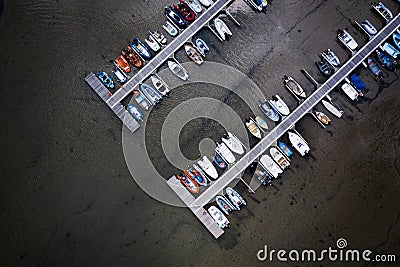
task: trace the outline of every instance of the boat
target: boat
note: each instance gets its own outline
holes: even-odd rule
[[[322,112],[318,111],[314,111],[314,113],[318,120],[322,123],[326,125],[328,125],[329,124],[331,120],[330,119],[327,115]]]
[[[133,49],[132,47],[128,46],[127,47],[127,48],[121,51],[121,53],[133,66],[137,68],[141,68],[143,66],[143,62],[138,55]]]
[[[338,29],[338,32],[337,37],[343,44],[344,45],[350,49],[350,50],[354,51],[357,49],[358,45],[358,44],[352,36],[345,30]]]
[[[218,168],[222,170],[225,170],[228,166],[228,165],[222,157],[217,153],[216,153],[213,159],[213,161]]]
[[[268,172],[263,169],[257,168],[254,173],[254,174],[261,183],[263,185],[271,185],[272,177]]]
[[[179,78],[183,80],[189,80],[189,76],[185,69],[179,64],[173,61],[168,61],[167,63],[170,70]]]
[[[249,0],[250,5],[256,10],[258,11],[262,11],[264,7],[264,1],[262,0]]]
[[[366,89],[366,85],[356,74],[352,74],[351,76],[350,74],[350,80],[351,84],[355,87],[357,91],[362,92]]]
[[[148,85],[144,83],[143,82],[140,86],[140,89],[143,94],[150,102],[153,106],[156,106],[162,99],[162,97],[155,89]]]
[[[339,118],[341,118],[344,112],[340,110],[336,107],[330,102],[325,100],[322,100],[321,102],[326,109],[334,115]]]
[[[256,116],[255,119],[256,124],[261,128],[265,130],[268,130],[268,125],[266,121],[261,117],[260,116]]]
[[[220,228],[224,228],[229,227],[229,221],[225,216],[219,209],[214,206],[210,206],[208,209],[208,212],[214,220],[219,226]]]
[[[274,95],[276,96],[272,96],[272,100],[269,100],[269,102],[273,108],[281,114],[281,115],[286,116],[290,114],[290,111],[288,107],[281,97],[278,95]]]
[[[290,166],[290,164],[289,160],[285,157],[283,153],[275,147],[271,147],[270,150],[270,154],[271,156],[274,160],[279,166],[282,170],[284,170]]]
[[[239,207],[244,206],[248,204],[246,202],[238,192],[230,187],[227,187],[225,190],[226,194],[228,198],[238,211],[241,208]]]
[[[368,68],[373,75],[374,75],[376,80],[379,80],[383,78],[383,74],[381,70],[375,61],[375,60],[370,57],[368,57],[367,60],[367,64]]]
[[[98,73],[98,77],[100,80],[106,87],[111,89],[114,88],[114,83],[112,79],[106,72],[102,71]]]
[[[267,0],[262,0],[262,4],[263,8],[267,7],[269,3]]]
[[[386,42],[387,43],[384,43],[382,47],[380,48],[384,51],[389,55],[395,59],[397,59],[397,58],[400,53],[400,51],[395,48],[395,47],[390,44]]]
[[[259,139],[261,139],[261,131],[260,129],[251,117],[250,117],[245,120],[245,124],[250,133],[254,136]]]
[[[139,38],[135,38],[130,44],[131,47],[139,54],[145,59],[150,59],[152,55],[150,51],[147,47]]]
[[[396,69],[397,62],[384,51],[382,51],[376,50],[378,61],[381,65],[381,66],[390,71],[394,72]]]
[[[392,36],[393,37],[393,41],[398,48],[399,50],[400,48],[400,29],[398,32],[394,32]]]
[[[151,76],[151,80],[156,90],[164,96],[169,96],[170,92],[170,91],[167,85],[157,77],[153,75]]]
[[[155,52],[158,52],[161,48],[161,47],[154,37],[150,34],[149,34],[147,38],[145,40],[146,43],[150,48],[152,50]]]
[[[195,0],[186,0],[187,5],[194,11],[197,13],[201,13],[203,9],[202,8],[200,4]]]
[[[185,20],[181,14],[176,10],[170,6],[166,6],[164,9],[164,13],[168,19],[178,27],[182,29],[186,27],[187,25],[186,21]]]
[[[221,39],[225,41],[226,40],[228,35],[231,36],[232,34],[232,33],[228,27],[221,19],[218,18],[214,20],[214,25],[216,30],[218,34],[221,38]]]
[[[350,83],[346,77],[345,81],[346,80],[341,86],[342,91],[353,101],[358,100],[359,93]]]
[[[293,132],[290,131],[288,132],[289,140],[295,149],[299,152],[301,156],[305,156],[308,152],[309,154],[310,149],[306,141],[297,134]]]
[[[172,23],[168,21],[167,20],[163,26],[162,26],[163,28],[170,36],[175,37],[178,33],[178,29],[173,25],[172,24]]]
[[[279,121],[280,117],[277,111],[272,107],[268,101],[267,99],[266,101],[265,101],[259,105],[260,109],[264,112],[265,115],[273,121],[275,122]]]
[[[161,45],[166,45],[167,43],[167,39],[160,31],[156,30],[152,31],[149,31],[149,34]]]
[[[209,52],[209,48],[205,41],[199,38],[198,37],[195,41],[195,45],[200,54],[204,57],[205,57],[207,52]]]
[[[293,155],[293,152],[288,145],[287,146],[284,142],[280,141],[279,143],[278,141],[278,146],[285,155],[289,158]]]
[[[338,57],[336,55],[331,49],[328,49],[326,50],[320,54],[320,57],[327,61],[327,63],[331,65],[334,68],[336,68],[340,66],[340,61]]]
[[[273,177],[274,178],[278,178],[279,176],[283,171],[275,161],[268,155],[262,155],[259,161],[263,166]]]
[[[188,44],[185,44],[184,47],[186,53],[189,58],[194,62],[199,65],[203,63],[204,62],[202,57],[200,53],[192,46]]]
[[[191,168],[184,172],[185,175],[189,175],[192,179],[196,181],[196,183],[200,185],[201,186],[208,186],[208,181],[205,176],[204,176],[195,169],[193,168]]]
[[[200,167],[210,178],[214,179],[214,180],[218,178],[218,173],[217,171],[209,159],[205,156],[204,156],[197,162]]]
[[[377,29],[372,25],[372,23],[367,20],[364,20],[361,24],[360,26],[370,35],[375,35],[377,33]]]
[[[205,182],[207,182],[207,185],[204,186],[207,186],[209,182],[208,178],[207,180],[207,176],[204,172],[198,165],[194,164],[192,165],[192,169],[191,169],[193,174],[195,174],[195,172],[199,174],[201,174],[199,175],[205,179]],[[202,184],[198,182],[200,185]]]
[[[203,6],[208,7],[212,5],[213,3],[213,1],[209,0],[199,0],[199,1]]]
[[[216,200],[215,200],[220,209],[227,215],[229,215],[229,213],[237,209],[230,203],[228,199],[227,199],[223,196],[216,196]]]
[[[179,0],[179,3],[174,5],[173,6],[174,9],[179,12],[182,16],[187,22],[191,22],[195,20],[195,12],[189,7],[187,3],[186,4],[183,0]]]
[[[301,98],[305,98],[306,96],[306,94],[303,88],[302,87],[293,77],[285,75],[283,79],[284,86],[291,92],[292,92],[297,96]]]
[[[128,110],[131,115],[135,118],[135,120],[139,121],[143,121],[143,114],[140,110],[139,108],[132,104],[128,104]]]
[[[216,148],[215,149],[216,153],[220,155],[228,164],[233,164],[236,160],[234,155],[230,149],[227,146],[224,142],[217,144]]]
[[[393,19],[393,14],[391,12],[383,3],[379,2],[378,4],[374,3],[373,2],[372,7],[386,19],[386,21]]]
[[[127,78],[126,74],[117,66],[113,69],[112,73],[115,78],[118,82],[122,83],[126,82]]]
[[[329,66],[325,61],[317,61],[319,62],[315,62],[315,63],[317,67],[321,73],[323,75],[328,77],[332,74],[332,70]]]
[[[233,134],[229,132],[228,132],[221,138],[223,143],[225,143],[228,148],[233,152],[240,155],[244,153],[245,152],[242,144],[238,138]]]
[[[114,61],[117,66],[121,68],[124,72],[129,73],[131,70],[130,66],[128,62],[125,58],[125,57],[121,55],[114,60]]]
[[[147,99],[141,92],[137,90],[133,90],[133,95],[135,100],[138,104],[143,110],[149,111],[152,106],[152,104]]]
[[[182,174],[180,175],[176,175],[177,179],[180,180],[183,185],[192,193],[198,193],[199,191],[199,187],[195,181],[191,178],[185,175],[186,174]]]

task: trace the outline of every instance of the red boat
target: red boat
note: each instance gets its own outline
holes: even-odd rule
[[[127,48],[122,51],[121,52],[121,53],[131,64],[137,68],[141,68],[143,64],[142,60],[140,58],[129,45]]]
[[[184,18],[187,22],[191,22],[195,20],[195,14],[193,10],[182,0],[180,0],[180,3],[176,5],[173,6],[175,10],[179,12]]]
[[[191,178],[189,177],[191,176],[187,176],[184,174],[180,174],[182,175],[177,175],[177,177],[181,182],[190,192],[194,193],[198,193],[199,191],[199,187],[197,183]]]
[[[120,56],[114,60],[115,62],[124,72],[129,73],[131,70],[128,62],[122,55]]]

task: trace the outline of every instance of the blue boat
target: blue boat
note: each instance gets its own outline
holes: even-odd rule
[[[213,161],[219,169],[224,170],[227,168],[227,164],[217,152],[214,157],[214,160]]]
[[[378,61],[382,67],[390,71],[394,72],[396,68],[397,62],[384,51],[382,51],[376,50]]]
[[[143,119],[143,114],[138,107],[132,104],[128,104],[128,110],[131,115],[138,121],[142,121]]]
[[[287,157],[291,157],[293,155],[293,151],[289,148],[289,146],[285,144],[286,143],[280,141],[278,144],[278,145],[282,152],[284,152]]]
[[[164,13],[168,19],[169,19],[177,26],[182,29],[186,27],[187,25],[187,24],[183,16],[177,11],[171,7],[170,6],[166,6],[164,9]]]
[[[393,41],[398,48],[399,50],[400,48],[400,30],[397,31],[399,32],[394,32],[392,36],[393,37]]]
[[[362,92],[366,89],[366,85],[356,74],[353,74],[350,76],[350,80],[351,82],[358,91]]]
[[[267,99],[266,101],[262,103],[259,105],[260,109],[264,112],[267,117],[273,121],[279,121],[280,117],[277,111],[272,107],[268,101]]]
[[[199,173],[196,169],[190,168],[186,171],[183,171],[185,175],[190,177],[194,180],[200,185],[203,186],[207,186],[208,184],[208,180],[203,177],[200,172]]]
[[[383,78],[383,74],[381,70],[375,61],[375,60],[368,56],[367,61],[368,68],[373,75],[374,75],[376,80],[379,80]]]
[[[111,89],[114,88],[114,83],[112,79],[106,72],[102,71],[98,73],[98,77],[106,87]]]
[[[141,56],[145,59],[150,59],[152,55],[149,49],[139,38],[135,38],[130,44],[131,47]]]

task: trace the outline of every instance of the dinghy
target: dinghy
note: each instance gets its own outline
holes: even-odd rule
[[[112,79],[106,72],[102,71],[98,73],[98,77],[103,84],[108,88],[110,89],[114,88],[114,83]]]
[[[144,83],[143,82],[140,86],[140,89],[143,94],[150,102],[153,106],[155,106],[161,101],[162,97],[155,89],[148,85]]]
[[[153,84],[156,90],[164,96],[169,96],[170,92],[170,91],[167,85],[157,77],[153,75],[152,74],[151,79]]]
[[[278,144],[279,147],[284,154],[285,152],[285,154],[289,159],[293,154],[293,152],[288,145],[281,141]]]
[[[324,124],[327,125],[329,124],[331,120],[330,119],[327,115],[322,112],[318,111],[315,111],[314,113],[318,120]]]
[[[394,32],[392,36],[393,37],[393,41],[398,48],[399,50],[400,48],[400,30],[397,31],[399,32]]]
[[[209,48],[204,40],[203,40],[199,38],[198,38],[195,40],[195,44],[197,49],[202,56],[205,57],[207,52],[209,52]]]
[[[183,170],[183,172],[185,175],[189,177],[193,180],[199,185],[203,186],[207,186],[208,185],[208,181],[198,172],[194,169],[191,169],[191,168],[187,170]]]
[[[209,0],[199,0],[199,1],[202,5],[206,7],[210,7],[213,3],[213,1]]]
[[[139,108],[132,104],[128,104],[128,110],[130,114],[134,117],[136,121],[143,121],[143,114],[140,110]]]
[[[149,111],[152,106],[152,105],[147,98],[142,95],[142,93],[137,90],[133,90],[133,95],[135,100],[138,104],[143,110]]]
[[[341,86],[342,91],[352,100],[354,101],[358,100],[359,92],[352,86],[348,80],[346,80]]]
[[[122,83],[126,82],[127,78],[126,74],[117,66],[113,69],[112,73],[115,78],[118,82]]]
[[[182,29],[184,29],[187,25],[187,24],[184,18],[178,11],[173,8],[169,6],[166,6],[164,9],[164,13],[167,18],[178,27]]]
[[[380,48],[388,54],[395,59],[397,59],[397,58],[400,53],[400,51],[395,48],[395,47],[390,44],[386,42],[387,43],[384,43],[382,47]]]
[[[305,98],[306,96],[306,94],[303,88],[302,87],[293,77],[285,75],[283,79],[284,86],[291,92],[292,92],[297,96],[301,98]]]
[[[327,49],[327,50],[321,53],[320,56],[322,58],[328,62],[333,68],[336,68],[340,66],[340,61],[338,57],[336,55],[331,49]]]
[[[214,20],[214,24],[215,28],[216,29],[218,34],[221,38],[221,39],[225,41],[226,40],[228,35],[231,36],[232,34],[232,33],[228,27],[221,19],[218,18]]]
[[[194,62],[199,65],[203,63],[204,62],[202,57],[200,53],[192,46],[188,44],[185,44],[184,47],[186,53],[189,58]]]
[[[224,228],[229,227],[229,221],[219,209],[214,206],[212,206],[208,208],[208,212],[214,220],[219,226],[219,227],[223,229]]]
[[[370,71],[375,77],[375,79],[379,81],[380,80],[383,78],[383,74],[381,70],[374,59],[370,57],[368,57],[367,60],[367,64],[368,68]]]
[[[127,48],[122,51],[121,52],[121,53],[133,66],[137,68],[141,68],[143,66],[143,62],[136,52],[135,52],[131,46],[127,46]]]
[[[329,77],[332,73],[332,71],[328,64],[324,61],[317,61],[319,62],[315,62],[315,63],[317,67],[321,73],[323,75],[327,77]]]
[[[189,80],[189,76],[185,69],[179,64],[173,61],[168,61],[167,63],[170,70],[179,78],[183,80]]]
[[[186,2],[191,9],[197,13],[201,13],[202,12],[202,8],[200,4],[195,0],[187,0]]]
[[[374,3],[373,2],[372,6],[387,22],[394,18],[392,13],[383,3],[379,2],[378,4]]]
[[[180,180],[183,185],[192,193],[198,193],[199,191],[199,187],[197,183],[191,178],[185,175],[186,174],[182,174],[180,175],[176,175],[177,179]]]
[[[364,20],[361,24],[361,26],[367,33],[371,35],[375,35],[377,33],[377,29],[367,20]]]
[[[130,44],[131,47],[141,56],[145,59],[150,59],[152,55],[150,51],[147,47],[139,38],[135,38]]]
[[[217,153],[214,156],[213,161],[214,163],[219,169],[224,170],[228,167],[228,165],[226,161]]]
[[[280,167],[283,171],[284,170],[290,166],[290,164],[289,160],[285,157],[283,153],[275,147],[271,147],[270,150],[270,154],[271,156],[274,160]]]
[[[229,215],[229,213],[237,209],[223,196],[217,196],[215,201],[221,210],[227,215]]]
[[[274,178],[278,178],[281,173],[283,173],[283,171],[275,161],[268,155],[262,155],[259,161],[263,166],[273,177]]]
[[[230,187],[227,187],[225,190],[226,194],[228,198],[238,211],[239,209],[240,211],[240,207],[243,206],[247,205],[246,201],[245,201],[239,193]]]
[[[179,0],[179,3],[174,5],[173,6],[176,11],[178,11],[187,22],[191,22],[195,20],[195,12],[189,7],[187,3],[182,0]]]
[[[255,137],[259,139],[261,139],[262,135],[261,136],[261,131],[260,129],[251,117],[247,119],[246,118],[245,124],[250,133]]]
[[[397,62],[384,51],[382,51],[376,50],[376,54],[378,59],[378,61],[381,65],[381,66],[390,71],[394,72],[396,69]]]

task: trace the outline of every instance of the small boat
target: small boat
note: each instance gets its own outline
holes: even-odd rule
[[[228,166],[228,165],[222,157],[217,153],[216,153],[213,159],[213,161],[218,168],[222,170],[225,170]]]
[[[216,196],[216,200],[215,200],[220,209],[227,215],[229,215],[229,213],[237,209],[223,196]]]
[[[399,50],[400,48],[400,29],[398,32],[394,32],[392,36],[393,37],[393,41],[398,48]]]
[[[139,38],[135,38],[130,44],[131,47],[139,54],[145,59],[150,59],[152,55],[150,51],[147,47]]]
[[[151,78],[151,80],[156,90],[164,96],[169,96],[170,92],[170,91],[167,85],[162,81],[158,78],[156,76],[152,75]]]
[[[203,40],[199,38],[198,38],[195,40],[195,44],[197,49],[202,56],[205,57],[207,52],[209,52],[209,48],[204,40]]]
[[[140,110],[139,108],[132,104],[128,104],[128,110],[131,115],[138,121],[143,121],[143,114]]]
[[[309,146],[306,141],[297,134],[289,131],[288,133],[289,139],[294,148],[302,155],[300,156],[305,156],[308,152],[309,154],[310,148]]]
[[[381,70],[375,61],[375,60],[370,57],[368,57],[367,60],[368,69],[369,69],[371,73],[375,76],[376,80],[379,80],[383,78],[383,74]]]
[[[112,72],[113,75],[118,82],[122,83],[126,82],[127,78],[126,74],[125,74],[118,66],[114,68]]]
[[[359,78],[356,74],[352,74],[351,76],[350,74],[350,80],[351,84],[355,87],[357,91],[362,92],[366,89],[366,84],[362,81],[360,77]]]
[[[131,64],[137,68],[141,68],[143,66],[143,62],[138,55],[133,49],[132,47],[128,46],[127,47],[127,48],[122,51],[121,52],[121,53]]]
[[[386,42],[387,43],[384,43],[382,47],[380,48],[384,51],[389,55],[395,59],[397,59],[397,58],[400,53],[400,51],[395,48],[395,47],[390,44]]]
[[[225,41],[226,40],[228,35],[231,36],[232,34],[232,33],[228,27],[221,19],[218,18],[214,20],[214,25],[217,32],[221,38],[221,39]]]
[[[283,153],[275,147],[271,147],[270,150],[270,154],[271,156],[274,160],[279,166],[282,170],[283,170],[289,167],[290,165],[290,164],[289,160],[285,157]]]
[[[305,98],[306,96],[306,94],[303,88],[302,87],[293,77],[285,75],[283,79],[284,86],[291,92],[292,92],[297,96],[301,98]]]
[[[259,127],[265,130],[268,130],[268,125],[266,121],[261,117],[260,116],[256,116],[255,119],[255,121]]]
[[[112,79],[106,72],[102,71],[98,73],[98,77],[100,80],[106,87],[111,89],[114,88],[114,83]]]
[[[214,206],[212,206],[208,208],[208,212],[217,224],[218,224],[220,228],[224,228],[229,227],[229,221],[225,216],[219,209]]]
[[[198,193],[199,191],[199,187],[195,181],[189,177],[184,174],[180,174],[182,175],[176,175],[176,176],[187,189],[192,193]]]
[[[272,100],[269,101],[269,102],[274,109],[278,111],[281,115],[286,116],[290,114],[290,111],[288,107],[281,97],[278,95],[274,95],[276,96],[272,96]]]
[[[202,8],[200,4],[195,0],[186,0],[187,5],[194,11],[197,13],[201,13],[202,12]]]
[[[173,25],[172,24],[172,23],[168,21],[167,20],[163,26],[162,26],[163,28],[170,36],[175,37],[178,33],[178,29]]]
[[[208,186],[209,180],[207,179],[207,175],[204,172],[198,165],[194,164],[191,166],[193,167],[192,170],[197,172],[198,173],[204,178],[207,183]]]
[[[268,101],[267,99],[266,101],[265,101],[259,105],[260,109],[265,113],[265,115],[273,121],[275,122],[279,121],[280,117],[277,111],[272,107]]]
[[[262,185],[271,185],[272,177],[268,172],[263,169],[262,169],[258,167],[255,171],[254,174],[259,181],[260,181]]]
[[[235,161],[236,160],[234,155],[230,149],[227,146],[224,142],[217,144],[215,150],[217,154],[221,155],[222,158],[229,164],[233,164]]]
[[[210,178],[214,179],[214,180],[218,178],[218,173],[217,171],[209,159],[205,156],[204,156],[197,162],[200,167]]]
[[[152,50],[155,52],[158,52],[161,48],[161,47],[153,36],[149,34],[149,35],[145,40],[146,43],[150,48]]]
[[[166,45],[167,43],[167,39],[160,31],[156,30],[152,31],[149,31],[149,33],[158,43],[162,45]]]
[[[275,161],[268,155],[262,155],[259,161],[263,166],[273,177],[274,178],[278,178],[281,173],[283,173],[283,171]]]
[[[324,100],[321,101],[321,102],[327,110],[337,117],[340,118],[341,118],[344,112],[335,107],[333,104],[328,101]]]
[[[340,61],[338,57],[336,55],[331,49],[327,49],[327,50],[321,53],[320,56],[322,58],[328,62],[332,67],[336,68],[340,66]]]
[[[383,4],[380,1],[378,4],[374,3],[373,2],[372,7],[386,19],[386,21],[393,19],[393,15],[389,9]]]
[[[176,10],[173,8],[169,6],[166,6],[164,9],[164,13],[168,19],[172,22],[178,27],[182,29],[186,27],[187,25],[186,21],[185,20],[181,14]]]
[[[208,180],[200,173],[195,169],[191,168],[186,171],[184,171],[184,174],[191,177],[192,179],[196,181],[196,183],[200,185],[201,186],[208,186]]]
[[[327,125],[329,124],[331,120],[330,119],[327,115],[322,112],[318,111],[315,111],[314,113],[318,120],[324,124]]]
[[[245,124],[250,133],[254,136],[259,139],[261,139],[262,135],[261,136],[261,131],[260,129],[251,117],[247,119],[246,118]]]
[[[170,70],[179,78],[183,80],[189,80],[189,76],[185,69],[181,66],[175,62],[173,61],[168,61],[167,63]]]
[[[189,58],[194,62],[199,65],[203,63],[204,62],[202,57],[200,53],[192,46],[188,44],[185,44],[184,47],[186,53]]]
[[[130,66],[128,62],[125,58],[125,57],[121,55],[114,60],[114,61],[117,66],[121,68],[124,72],[129,73],[131,70]]]
[[[325,61],[317,61],[319,62],[315,62],[315,63],[317,67],[321,73],[323,75],[328,77],[332,74],[332,70],[329,66]]]
[[[213,3],[213,1],[209,0],[199,0],[199,1],[203,6],[208,7],[212,5]]]
[[[182,16],[187,22],[191,22],[195,20],[195,12],[189,7],[187,3],[186,4],[183,0],[179,0],[179,3],[174,5],[173,6],[174,9],[179,12]]]
[[[350,49],[350,50],[354,51],[357,49],[358,45],[358,44],[352,36],[345,30],[338,29],[338,33],[337,36],[338,40],[342,42],[343,44],[344,45]]]
[[[293,152],[288,145],[287,146],[284,142],[280,141],[278,144],[279,147],[284,154],[285,152],[285,154],[289,159],[293,154]]]
[[[360,26],[369,34],[371,35],[375,35],[377,32],[377,30],[368,20],[364,20],[361,24]]]
[[[353,101],[358,100],[359,92],[348,82],[347,82],[348,80],[342,84],[341,87],[342,91]]]
[[[262,0],[249,0],[250,5],[256,10],[258,11],[262,11],[264,7],[264,1]]]
[[[137,90],[133,90],[133,95],[135,100],[138,104],[143,110],[149,111],[152,106],[152,105],[147,98],[143,96],[141,92]]]
[[[229,132],[226,133],[228,134],[226,134],[221,138],[223,143],[225,143],[228,148],[233,152],[240,155],[244,153],[245,152],[242,144],[238,138],[233,134]]]
[[[241,208],[239,207],[244,206],[248,204],[246,202],[238,192],[230,187],[227,187],[225,190],[226,194],[228,198],[238,211]]]
[[[162,97],[155,89],[148,85],[144,83],[143,82],[140,86],[140,89],[143,94],[150,102],[153,106],[155,106],[161,101]]]
[[[381,66],[390,71],[394,72],[396,68],[397,62],[384,51],[382,51],[376,50],[378,61],[381,65]]]

